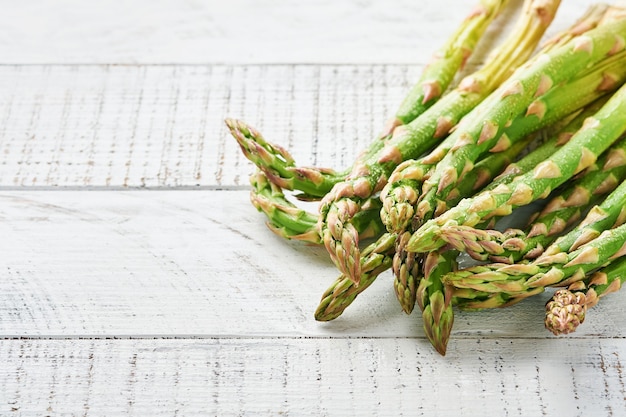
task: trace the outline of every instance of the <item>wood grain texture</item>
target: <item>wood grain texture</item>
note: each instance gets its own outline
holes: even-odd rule
[[[308,0],[299,2],[264,0],[260,1],[236,0],[227,2],[212,0],[202,2],[167,0],[126,2],[119,0],[110,0],[89,4],[76,0],[36,0],[11,4],[0,17],[3,33],[0,37],[0,55],[6,63],[319,63],[424,63],[432,50],[432,41],[443,34],[442,28],[461,21],[471,8],[471,4],[447,8],[443,14],[440,3],[435,1],[416,2],[406,0],[386,1],[350,1]],[[586,2],[579,0],[570,5],[568,12],[576,14]],[[496,34],[508,20],[502,19],[492,30]]]
[[[262,131],[267,139],[287,147],[300,164],[341,168],[349,166],[357,153],[372,140],[417,77],[419,66],[381,65],[169,66],[120,66],[102,65],[70,66],[36,66],[0,66],[0,187],[136,187],[223,186],[246,185],[253,166],[244,157],[223,123],[225,117],[241,118]]]
[[[362,294],[340,319],[330,323],[315,323],[313,314],[322,293],[338,275],[324,249],[281,240],[264,227],[262,216],[248,204],[246,191],[22,191],[0,193],[0,254],[0,270],[4,272],[0,285],[0,337],[166,336],[170,335],[211,337],[288,336],[424,337],[419,314],[407,316],[401,312],[393,293],[391,273],[381,276],[372,287]],[[543,327],[543,306],[550,294],[543,294],[511,308],[473,313],[458,313],[453,338],[501,337],[553,339]],[[604,337],[621,338],[626,336],[626,311],[621,293],[605,299],[589,313],[588,319],[573,337],[584,338]]]
[[[425,64],[429,56],[471,9],[477,1],[441,0],[414,1],[408,0],[385,1],[381,0],[349,1],[307,0],[298,2],[266,0],[199,1],[187,0],[126,1],[108,0],[88,4],[77,0],[32,0],[27,2],[12,2],[0,16],[0,26],[4,29],[0,38],[0,55],[4,63],[102,63],[106,64],[169,63],[181,64],[188,63],[214,64],[219,63],[384,63]],[[566,0],[547,34],[566,27],[592,3],[587,0]],[[490,28],[486,39],[497,39],[509,27],[523,0],[511,0],[511,5]],[[611,3],[626,4],[625,0],[618,0]]]
[[[626,347],[624,339],[587,341],[571,340],[522,342],[514,339],[452,340],[452,353],[444,359],[411,338],[372,339],[260,338],[223,339],[199,340],[13,340],[0,342],[0,388],[6,401],[0,402],[0,414],[28,416],[57,415],[86,416],[176,416],[306,415],[325,416],[439,416],[462,415],[535,416],[623,416],[625,390],[623,353]]]

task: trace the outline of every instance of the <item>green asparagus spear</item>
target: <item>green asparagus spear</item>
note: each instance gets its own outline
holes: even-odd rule
[[[382,133],[382,137],[392,134],[395,127],[409,123],[420,115],[442,95],[452,81],[458,70],[462,68],[467,59],[471,54],[483,33],[491,22],[499,13],[509,0],[482,0],[471,12],[438,52],[434,54],[431,61],[424,70],[419,80],[400,105],[395,117],[388,124],[388,128]]]
[[[251,176],[250,181],[252,186],[250,198],[253,205],[267,216],[268,220],[267,225],[274,233],[286,239],[298,240],[310,243],[318,244],[322,243],[317,232],[317,215],[306,211],[289,201],[281,188],[268,180],[264,172],[259,170]],[[375,238],[381,234],[384,228],[378,214],[382,203],[377,199],[371,199],[366,209],[359,212],[355,218],[354,224],[362,239]]]
[[[574,250],[596,238],[605,230],[622,225],[626,220],[626,181],[623,181],[603,202],[596,206],[594,206],[576,228],[564,236],[560,237],[550,246],[545,250],[543,255],[550,256],[562,252]],[[626,155],[617,151],[613,156],[612,162],[608,163],[622,164],[626,163]]]
[[[430,342],[441,355],[445,355],[454,319],[452,304],[452,288],[444,288],[441,278],[455,269],[458,252],[454,251],[448,251],[441,253],[437,251],[427,254],[424,263],[424,277],[419,284],[417,300],[422,313],[424,330]]]
[[[334,319],[341,315],[360,293],[369,287],[375,280],[379,274],[390,268],[392,260],[395,236],[387,233],[363,250],[362,267],[363,273],[359,285],[344,275],[340,275],[324,293],[320,302],[315,312],[315,319],[319,321],[329,321]]]

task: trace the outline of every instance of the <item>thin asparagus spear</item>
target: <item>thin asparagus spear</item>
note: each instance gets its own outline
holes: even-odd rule
[[[430,62],[421,75],[419,80],[402,102],[394,118],[390,121],[381,136],[384,137],[392,134],[395,127],[409,123],[420,115],[438,99],[439,99],[452,81],[458,70],[462,68],[468,57],[472,54],[476,45],[490,23],[500,12],[509,0],[481,0],[470,13],[442,47],[433,56]]]
[[[559,1],[542,1],[528,0],[526,11],[515,34],[509,38],[494,57],[478,72],[465,78],[457,89],[442,98],[419,117],[409,124],[395,130],[393,136],[376,156],[364,163],[356,166],[346,181],[335,185],[331,191],[321,200],[319,225],[320,234],[332,259],[342,273],[355,280],[359,279],[360,271],[358,235],[349,220],[359,211],[361,202],[382,189],[388,176],[401,161],[415,157],[434,145],[439,138],[447,134],[448,130],[509,75],[509,71],[524,62],[531,52],[553,17]]]
[[[339,317],[358,295],[366,289],[374,282],[378,275],[391,267],[393,249],[396,236],[386,233],[375,242],[371,244],[363,250],[362,267],[363,272],[359,285],[344,275],[340,275],[324,293],[320,302],[315,312],[315,319],[319,321],[329,321]]]

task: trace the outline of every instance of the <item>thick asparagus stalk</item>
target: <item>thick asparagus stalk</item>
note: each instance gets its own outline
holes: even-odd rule
[[[596,305],[602,297],[619,290],[626,280],[626,259],[621,258],[589,276],[583,281],[576,282],[567,289],[557,290],[546,306],[546,313],[545,324],[546,328],[556,335],[571,333],[584,321],[588,309]]]
[[[410,122],[418,116],[440,98],[473,50],[488,26],[508,2],[508,0],[480,0],[473,10],[459,26],[440,50],[435,53],[429,65],[426,66],[418,81],[402,102],[394,118],[387,123],[380,138],[373,141],[368,148],[357,158],[357,162],[380,149],[396,127]],[[329,192],[333,185],[345,179],[351,170],[338,172],[328,168],[306,167],[297,166],[291,156],[284,148],[266,141],[258,131],[239,120],[227,119],[226,123],[232,135],[238,142],[245,156],[267,175],[268,179],[283,189],[301,191],[308,198],[322,197]]]
[[[413,234],[408,244],[408,250],[422,252],[438,249],[446,243],[441,234],[444,225],[462,225],[473,226],[496,214],[511,212],[513,208],[526,205],[538,199],[547,197],[553,189],[594,163],[598,155],[605,151],[626,129],[626,118],[620,117],[626,109],[626,87],[621,87],[594,117],[588,118],[582,128],[564,145],[549,158],[538,165],[533,171],[517,177],[508,184],[502,184],[495,188],[479,194],[475,198],[462,200],[456,207],[429,221]],[[622,23],[626,30],[626,19]],[[614,34],[609,35],[614,41]],[[595,45],[601,44],[595,41]]]
[[[489,259],[494,262],[513,263],[523,258],[534,259],[543,253],[545,247],[552,243],[562,232],[580,218],[583,213],[604,196],[610,193],[626,179],[626,139],[622,139],[601,156],[596,163],[588,168],[564,190],[559,192],[548,203],[536,219],[531,224],[527,234],[520,231],[510,231],[502,233],[494,230],[483,230],[465,226],[450,226],[443,228],[445,239],[456,250],[467,252],[472,258],[482,261]],[[569,252],[572,246],[561,248]],[[595,237],[601,232],[595,232]]]
[[[563,252],[567,252],[576,249],[598,237],[605,230],[619,226],[626,222],[626,181],[623,181],[603,202],[596,206],[594,206],[576,228],[567,234],[559,238],[550,246],[545,250],[543,255],[549,256]],[[621,164],[625,163],[626,155],[617,152],[614,156],[617,164]]]
[[[473,108],[507,77],[512,69],[524,62],[531,52],[553,17],[559,1],[540,1],[528,0],[526,12],[513,36],[508,39],[483,69],[464,79],[456,90],[445,96],[419,117],[409,124],[395,130],[393,136],[378,154],[363,164],[356,166],[345,182],[337,184],[322,200],[319,224],[320,234],[331,257],[341,272],[355,280],[359,279],[360,271],[358,235],[349,220],[360,210],[360,202],[381,190],[392,171],[401,161],[416,157],[431,147],[455,125],[459,119]]]

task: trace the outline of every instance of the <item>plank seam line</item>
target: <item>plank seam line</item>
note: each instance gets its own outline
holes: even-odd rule
[[[282,62],[260,62],[256,63],[236,62],[166,62],[162,63],[154,62],[113,63],[109,62],[98,63],[96,62],[73,62],[69,63],[55,62],[15,63],[0,62],[0,67],[76,67],[80,66],[91,67],[109,66],[130,67],[141,67],[145,66],[164,67],[184,66],[193,67],[222,66],[256,67],[260,66],[273,67],[288,66],[331,67],[370,66],[425,66],[427,62],[356,62],[352,63],[346,62]],[[479,64],[470,64],[473,66],[479,66]]]
[[[168,334],[124,335],[118,335],[0,335],[0,341],[29,340],[103,340],[154,340],[158,339],[165,340],[389,340],[393,339],[402,340],[426,340],[426,336],[361,336],[357,335],[331,336],[301,336],[269,335],[265,336],[245,335],[212,335],[190,334]],[[560,338],[548,336],[527,336],[467,335],[457,335],[452,340],[473,340],[477,339],[486,340],[544,340],[548,339],[585,340],[625,340],[626,336],[615,336],[587,335],[575,337]]]
[[[69,185],[67,186],[0,186],[0,192],[11,192],[18,191],[22,192],[39,191],[192,191],[249,191],[251,187],[248,185],[187,185],[165,186],[108,186],[88,185],[84,186],[78,185]]]

